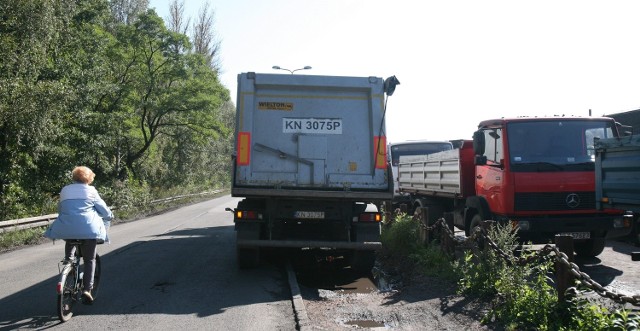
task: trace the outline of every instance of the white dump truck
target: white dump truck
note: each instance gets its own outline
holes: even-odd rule
[[[237,239],[237,253],[239,266],[243,268],[255,266],[259,262],[261,249],[270,248],[316,249],[319,254],[346,257],[356,268],[371,268],[375,259],[375,250],[380,248],[381,214],[377,207],[392,198],[393,182],[386,155],[385,110],[385,95],[390,96],[399,82],[394,76],[388,78],[275,74],[247,72],[238,75],[238,85],[232,196],[243,198],[233,210]]]
[[[640,244],[640,226],[638,222],[640,213],[640,135],[633,135],[616,138],[598,139],[594,142],[596,152],[595,165],[595,172],[596,202],[598,209],[605,209],[612,208],[621,210],[631,213],[634,217],[632,234],[636,244]]]

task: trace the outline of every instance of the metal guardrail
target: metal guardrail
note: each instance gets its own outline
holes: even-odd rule
[[[51,214],[39,216],[17,219],[4,221],[0,221],[0,233],[10,232],[24,229],[47,226],[53,222],[58,216],[57,212],[56,214]],[[150,201],[151,204],[156,204],[168,202],[195,196],[216,194],[225,190],[214,190],[200,193],[183,195]],[[116,210],[116,207],[109,207],[113,210]],[[126,206],[120,206],[120,208],[124,208]]]
[[[47,226],[57,218],[58,214],[52,214],[40,216],[25,218],[4,221],[0,222],[0,233],[8,232],[30,228],[38,227]]]

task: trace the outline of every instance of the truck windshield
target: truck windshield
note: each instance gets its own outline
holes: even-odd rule
[[[390,149],[390,153],[391,161],[393,166],[397,166],[399,162],[399,158],[402,156],[417,155],[425,155],[447,150],[453,149],[452,144],[448,142],[426,142],[422,143],[409,143],[397,144],[391,145]]]
[[[595,161],[594,138],[612,138],[614,134],[613,121],[581,120],[568,120],[560,118],[556,121],[542,121],[512,122],[507,124],[508,146],[510,164],[513,171],[586,171],[593,170]]]

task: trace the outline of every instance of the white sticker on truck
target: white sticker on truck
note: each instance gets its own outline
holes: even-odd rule
[[[314,118],[283,118],[283,133],[302,133],[325,134],[342,134],[342,119]]]

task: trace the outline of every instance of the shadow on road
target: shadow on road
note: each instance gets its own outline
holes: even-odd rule
[[[102,255],[102,273],[99,291],[94,306],[77,305],[76,315],[180,314],[194,314],[201,317],[222,313],[232,307],[290,299],[286,276],[281,268],[266,263],[253,270],[239,270],[236,261],[234,226],[224,226],[178,230],[132,243]],[[57,261],[51,261],[51,277],[46,280],[0,300],[0,330],[27,328],[49,328],[58,324],[56,312],[56,285],[58,278]],[[105,248],[98,246],[98,254]],[[60,245],[61,255],[64,245]]]

